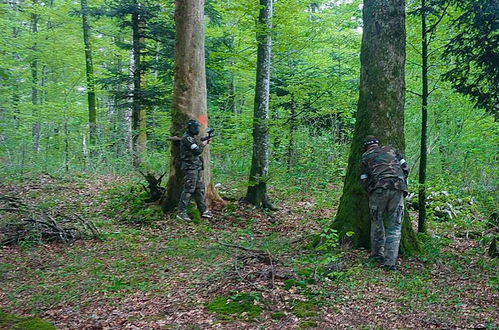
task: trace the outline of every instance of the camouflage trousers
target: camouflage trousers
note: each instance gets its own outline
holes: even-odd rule
[[[200,212],[204,213],[207,209],[205,202],[205,191],[204,184],[202,178],[202,170],[194,169],[185,169],[184,172],[184,186],[183,190],[181,194],[178,208],[180,213],[186,213],[191,196],[195,198],[194,199]]]
[[[384,260],[384,264],[390,266],[395,265],[397,260],[401,236],[401,228],[404,212],[404,191],[378,188],[373,191],[369,194],[369,204],[371,219],[371,256]],[[387,231],[385,236],[384,216],[387,215],[388,221]]]

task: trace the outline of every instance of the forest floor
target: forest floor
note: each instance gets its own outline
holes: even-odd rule
[[[65,180],[43,176],[21,183],[0,184],[0,195],[16,197],[40,211],[52,214],[77,214],[94,222],[101,232],[98,239],[79,240],[71,244],[46,244],[34,246],[27,239],[21,245],[0,248],[0,310],[18,315],[36,315],[51,322],[59,329],[130,329],[165,328],[276,329],[299,328],[499,328],[499,284],[497,259],[489,258],[480,236],[450,224],[432,228],[432,234],[422,238],[423,252],[416,257],[401,257],[397,272],[388,272],[367,258],[367,251],[345,248],[331,256],[313,248],[310,238],[319,233],[323,223],[334,215],[334,210],[320,208],[313,199],[306,200],[298,198],[281,203],[279,212],[266,213],[233,200],[223,210],[215,210],[215,219],[184,223],[163,216],[158,206],[144,204],[138,197],[140,189],[122,178],[108,177],[91,180],[74,178]],[[331,261],[328,275],[321,270],[325,259]],[[9,213],[0,211],[0,217],[13,217]]]

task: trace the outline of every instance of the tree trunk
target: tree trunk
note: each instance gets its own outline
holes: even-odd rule
[[[249,203],[266,208],[271,207],[267,193],[267,187],[269,160],[269,136],[268,132],[269,118],[269,97],[270,81],[271,59],[271,36],[270,31],[272,27],[272,0],[260,0],[260,8],[256,38],[258,43],[257,62],[255,97],[253,123],[253,149],[252,162],[249,179],[249,185],[245,199]]]
[[[129,53],[129,76],[127,89],[128,91],[127,103],[127,107],[124,113],[125,131],[125,141],[126,147],[129,153],[133,157],[133,141],[132,124],[132,120],[134,104],[134,75],[135,71],[134,64],[135,66],[134,56],[134,52],[132,48]]]
[[[83,34],[83,38],[85,50],[86,75],[87,85],[88,110],[89,118],[89,140],[90,148],[93,148],[95,145],[97,140],[96,113],[96,100],[94,76],[93,68],[91,44],[90,39],[90,28],[88,20],[88,11],[87,0],[81,0],[82,22]]]
[[[288,148],[287,155],[287,172],[289,173],[296,162],[296,149],[295,132],[297,128],[296,107],[296,102],[292,99],[290,103],[289,132]]]
[[[17,130],[20,126],[20,113],[19,104],[21,100],[19,92],[19,85],[15,81],[12,89],[13,93],[11,98],[12,102],[13,114],[14,126]],[[19,16],[20,8],[18,1],[11,1],[10,5],[12,10],[15,14],[17,20],[19,20]],[[16,39],[20,32],[20,27],[14,26],[12,28],[12,38]],[[14,58],[20,62],[21,58],[17,52],[14,52],[13,55]]]
[[[427,14],[426,1],[422,0],[421,17],[422,39],[422,91],[421,95],[422,103],[422,115],[421,130],[420,153],[419,175],[418,204],[418,232],[423,233],[426,231],[426,191],[425,187],[426,179],[427,157],[427,141],[428,113],[427,109],[428,103],[428,46],[427,29],[426,25],[427,21]]]
[[[144,41],[143,34],[144,23],[140,13],[140,3],[135,0],[136,10],[132,15],[132,38],[133,62],[133,92],[132,115],[133,158],[133,166],[139,166],[142,161],[142,157],[146,147],[145,109],[143,108],[142,99],[142,92],[141,87],[142,79],[141,56]]]
[[[361,50],[361,62],[360,91],[356,121],[346,177],[338,211],[333,226],[343,236],[346,232],[354,231],[353,240],[354,246],[370,247],[370,221],[367,194],[361,186],[360,181],[360,162],[364,149],[362,143],[364,137],[371,134],[377,136],[383,144],[391,145],[403,152],[404,148],[404,100],[405,86],[404,75],[405,53],[405,0],[365,0],[363,9],[364,27]],[[404,252],[410,252],[418,249],[417,241],[408,216],[405,215],[402,231],[401,248]]]
[[[171,136],[181,136],[185,131],[188,120],[193,119],[198,120],[201,124],[201,132],[205,131],[208,123],[207,112],[207,101],[204,42],[204,0],[177,0],[175,12],[176,36],[176,47],[175,68]],[[177,207],[183,186],[183,174],[180,168],[180,147],[178,143],[172,142],[168,187],[162,202],[164,212],[170,212]],[[210,156],[209,147],[206,147],[202,155],[204,162],[204,169],[203,173],[206,195],[206,202],[209,207],[217,203],[224,203],[214,188],[211,176]]]
[[[31,72],[31,98],[33,110],[33,118],[34,122],[32,127],[33,149],[34,151],[39,152],[40,150],[40,138],[41,130],[39,102],[39,91],[38,86],[39,82],[38,73],[38,67],[36,35],[38,31],[39,14],[31,13],[31,32],[35,40],[32,49],[32,59],[30,64]],[[37,0],[34,0],[32,4],[37,5]]]

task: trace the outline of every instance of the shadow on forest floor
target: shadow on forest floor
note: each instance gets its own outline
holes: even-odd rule
[[[447,225],[444,229],[434,227],[433,236],[421,237],[424,249],[422,255],[411,258],[401,258],[398,272],[387,272],[367,259],[367,251],[344,248],[336,252],[328,265],[334,267],[326,272],[324,265],[317,261],[324,257],[310,244],[335,210],[323,209],[312,200],[287,200],[278,212],[266,213],[233,201],[224,210],[215,210],[215,218],[209,221],[197,220],[188,224],[164,217],[157,206],[141,203],[138,188],[124,179],[107,177],[93,180],[66,180],[41,177],[24,183],[0,185],[0,195],[16,196],[28,205],[50,212],[76,212],[99,226],[101,240],[79,240],[72,244],[47,244],[35,246],[26,240],[20,247],[2,247],[0,251],[0,310],[19,315],[34,314],[52,322],[57,328],[239,328],[341,328],[345,327],[420,328],[448,328],[477,327],[497,328],[499,324],[497,261],[486,256],[486,248],[480,239],[458,234],[461,229]],[[7,212],[0,211],[0,219],[7,219]]]

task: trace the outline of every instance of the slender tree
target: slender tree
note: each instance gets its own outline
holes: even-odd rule
[[[33,118],[34,122],[32,126],[33,150],[39,153],[40,149],[41,129],[40,117],[39,100],[39,87],[38,64],[38,48],[36,40],[36,36],[38,32],[38,23],[41,16],[35,12],[31,13],[31,32],[35,41],[32,47],[32,57],[30,65],[31,71],[31,99],[33,110]],[[37,5],[39,1],[33,0],[33,5]]]
[[[446,14],[449,6],[449,2],[443,2],[440,0],[421,0],[421,7],[411,13],[415,14],[419,14],[421,21],[421,72],[422,86],[421,93],[416,93],[421,99],[421,111],[422,117],[421,124],[420,147],[419,172],[418,179],[419,186],[418,191],[418,232],[426,232],[426,177],[428,149],[428,102],[430,94],[436,89],[436,84],[432,91],[429,90],[429,63],[431,54],[429,51],[432,40],[434,40],[434,35],[437,28]]]
[[[266,208],[272,207],[271,206],[267,193],[267,187],[269,160],[269,131],[268,133],[269,111],[270,75],[271,65],[271,46],[272,42],[271,38],[272,18],[272,0],[260,0],[260,8],[256,38],[258,46],[257,57],[256,81],[253,122],[253,149],[252,162],[249,180],[249,185],[245,199],[249,203]]]
[[[142,74],[143,69],[141,62],[142,53],[145,48],[144,29],[145,31],[145,17],[141,13],[141,4],[138,0],[134,0],[135,9],[131,16],[132,36],[133,66],[131,70],[133,85],[132,118],[133,155],[133,163],[135,167],[141,165],[143,153],[145,152],[147,139],[146,129],[145,108],[143,103],[142,90],[143,77]]]
[[[427,155],[427,141],[428,119],[428,46],[427,15],[426,0],[421,0],[421,28],[422,64],[421,68],[422,72],[421,112],[422,114],[420,143],[420,154],[419,175],[418,180],[419,184],[418,195],[418,205],[419,203],[418,212],[418,232],[425,232],[426,214],[426,191],[425,187],[426,179]]]
[[[385,144],[391,145],[404,152],[404,107],[405,85],[404,75],[405,71],[405,0],[364,0],[363,15],[364,26],[361,49],[361,61],[360,90],[356,121],[350,152],[346,177],[338,211],[333,225],[342,235],[350,231],[354,232],[353,241],[355,246],[361,246],[368,247],[370,243],[370,224],[368,202],[368,196],[361,186],[360,181],[360,160],[364,150],[362,143],[364,136],[370,134],[377,136]],[[417,249],[418,244],[407,215],[403,225],[401,247],[406,251]]]
[[[428,4],[426,0],[421,0],[421,57],[422,61],[421,68],[422,86],[421,95],[421,111],[422,115],[420,143],[420,157],[418,183],[419,183],[418,196],[418,232],[422,233],[426,231],[426,181],[427,159],[428,149],[427,145],[428,135],[428,99],[431,92],[428,87],[429,82],[428,78],[429,74],[429,60],[430,56],[429,49],[432,39],[437,27],[440,23],[446,14],[449,4],[444,3]],[[431,11],[434,15],[434,22],[428,26],[428,16]],[[432,7],[430,12],[430,5]]]
[[[199,120],[201,124],[201,133],[205,130],[208,124],[204,38],[204,0],[177,0],[175,9],[176,43],[174,89],[171,132],[172,136],[180,136],[185,132],[187,123],[189,119]],[[180,148],[179,143],[173,142],[171,150],[170,169],[168,187],[162,202],[163,211],[169,212],[177,207],[183,185],[183,178],[181,169]],[[208,146],[203,151],[204,166],[203,177],[205,185],[207,205],[223,202],[215,189],[211,179],[210,152]]]
[[[81,0],[80,5],[81,3],[82,26],[83,32],[83,38],[85,50],[86,77],[87,83],[88,112],[89,118],[89,140],[91,148],[95,145],[97,139],[96,124],[96,100],[94,76],[93,68],[92,55],[91,43],[90,38],[90,27],[88,19],[88,9],[87,0]]]

